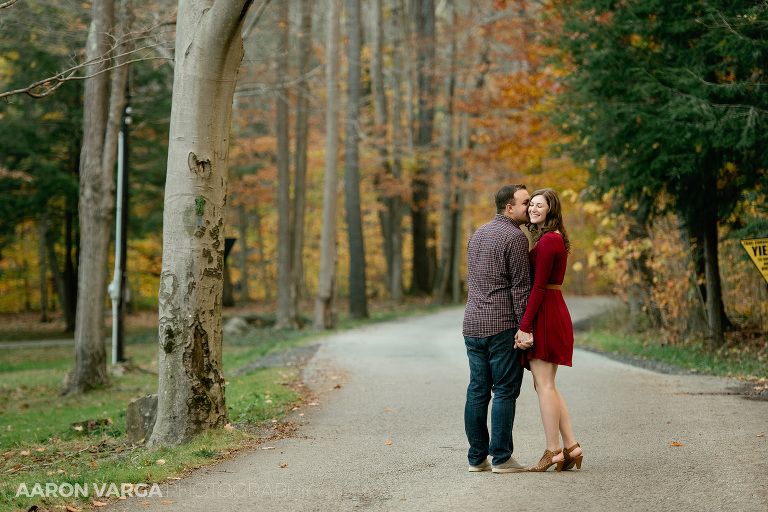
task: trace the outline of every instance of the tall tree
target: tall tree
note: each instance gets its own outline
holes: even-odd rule
[[[124,49],[124,36],[130,32],[131,0],[121,1],[121,28],[117,34],[113,34],[114,0],[96,0],[91,4],[92,18],[86,48],[86,62],[93,62],[85,68],[89,77],[85,82],[84,102],[83,139],[80,163],[80,195],[79,210],[81,239],[78,281],[78,296],[75,331],[75,365],[71,378],[63,391],[67,393],[80,393],[107,382],[103,310],[106,297],[107,263],[114,203],[114,184],[113,175],[119,126],[125,103],[124,93],[128,67],[119,65],[110,75],[107,71],[110,61],[109,56],[113,49],[112,42],[118,41],[116,64],[123,64],[126,60]]]
[[[289,105],[288,100],[287,77],[289,42],[289,10],[287,1],[282,1],[277,4],[279,31],[278,50],[276,61],[276,88],[277,92],[276,105],[277,163],[278,175],[278,254],[277,269],[278,299],[276,324],[277,328],[298,327],[291,283],[292,250],[291,245],[291,204],[290,191],[291,187],[288,112]]]
[[[147,446],[154,447],[183,443],[202,430],[226,425],[228,418],[224,394],[225,384],[222,369],[222,320],[221,313],[225,207],[227,180],[229,136],[233,97],[238,69],[243,56],[242,25],[251,0],[189,0],[180,3],[178,9],[173,96],[170,128],[163,236],[163,263],[159,294],[159,380],[157,421]]]
[[[573,152],[592,167],[592,184],[597,193],[611,192],[617,195],[619,209],[626,207],[641,221],[666,212],[658,198],[664,193],[697,241],[703,254],[709,337],[712,345],[722,346],[724,326],[728,321],[723,308],[718,256],[718,226],[729,218],[744,189],[751,189],[768,163],[768,140],[762,135],[768,126],[768,98],[765,94],[764,68],[768,53],[768,5],[747,0],[732,2],[642,0],[609,4],[595,0],[555,2],[565,23],[560,45],[573,59],[566,81],[567,103],[555,121],[574,137]]]
[[[345,178],[347,225],[350,261],[349,288],[350,315],[354,318],[364,318],[368,317],[367,304],[365,255],[362,225],[360,190],[359,163],[361,80],[361,56],[362,52],[361,13],[360,1],[355,0],[347,0],[348,20],[348,66],[345,150]]]
[[[443,193],[441,211],[441,220],[440,259],[438,267],[437,280],[435,295],[436,302],[440,303],[444,302],[451,286],[452,266],[455,260],[455,238],[459,233],[455,225],[457,213],[454,204],[456,197],[456,193],[453,182],[454,150],[454,94],[456,79],[456,72],[457,42],[455,17],[453,0],[446,0],[446,30],[449,41],[447,56],[448,73],[445,78],[444,92],[445,100],[442,141],[441,142],[443,155],[441,172],[443,180]]]
[[[336,228],[338,164],[339,114],[339,86],[338,82],[339,66],[339,51],[341,0],[329,0],[327,17],[326,42],[326,129],[322,224],[320,251],[320,264],[313,328],[316,331],[335,328],[337,324],[336,301],[337,290],[336,277],[337,252],[336,247]]]
[[[429,219],[430,165],[428,152],[430,151],[433,137],[435,87],[434,67],[435,63],[435,13],[434,0],[418,0],[417,11],[418,41],[417,45],[418,77],[418,120],[416,140],[417,152],[417,161],[412,178],[412,205],[413,279],[411,289],[412,293],[431,294],[434,284],[435,262],[429,251],[429,242],[430,234]]]
[[[291,280],[293,304],[297,324],[301,324],[300,305],[304,283],[304,267],[302,259],[304,248],[306,205],[307,159],[309,124],[309,106],[310,92],[307,78],[312,54],[312,0],[300,0],[300,18],[298,38],[298,73],[297,88],[298,94],[296,112],[295,171],[292,227],[291,260]]]

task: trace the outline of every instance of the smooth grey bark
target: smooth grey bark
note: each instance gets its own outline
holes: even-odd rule
[[[309,123],[309,107],[310,91],[306,76],[309,70],[312,48],[312,32],[311,28],[312,14],[312,0],[301,0],[300,7],[298,71],[297,92],[295,158],[295,171],[292,228],[291,259],[291,294],[293,301],[293,310],[296,316],[296,325],[301,326],[301,303],[304,280],[303,252],[304,248],[306,207],[306,184]]]
[[[339,67],[339,47],[341,0],[329,0],[328,5],[326,37],[326,128],[323,203],[320,254],[320,264],[313,324],[313,330],[318,331],[335,328],[338,322],[337,307],[336,265],[337,261],[336,226],[337,201],[339,117],[339,85],[338,81]]]
[[[120,66],[111,72],[103,72],[109,64],[107,60],[99,64],[92,64],[86,67],[86,74],[95,76],[85,80],[84,101],[83,141],[80,160],[79,219],[81,240],[79,258],[77,311],[75,325],[75,367],[62,393],[80,393],[107,383],[104,318],[104,306],[106,302],[107,264],[114,204],[114,182],[113,175],[120,122],[125,103],[124,93],[128,67]],[[109,54],[112,49],[113,38],[119,42],[115,54],[124,54],[121,36],[130,32],[132,6],[129,0],[121,1],[121,27],[116,34],[110,34],[113,28],[114,10],[113,0],[95,0],[91,6],[92,20],[86,45],[86,61],[92,61]],[[127,58],[118,56],[114,62],[121,65]]]
[[[169,141],[163,236],[163,263],[159,293],[159,379],[157,420],[148,445],[149,449],[186,442],[202,430],[224,426],[228,421],[225,399],[225,383],[222,368],[222,323],[221,310],[229,137],[232,103],[238,68],[243,56],[241,28],[251,0],[184,0],[178,10],[173,93]]]
[[[276,321],[276,328],[297,328],[291,282],[291,265],[292,261],[291,240],[291,206],[290,193],[291,183],[289,162],[290,158],[288,117],[287,76],[289,40],[289,18],[288,1],[277,2],[280,28],[278,47],[276,81],[277,98],[276,105],[277,163],[278,175],[278,192],[277,196],[278,218],[278,240],[277,283],[278,293]]]
[[[359,132],[361,89],[361,55],[362,51],[361,24],[361,9],[360,2],[356,0],[347,0],[348,20],[348,91],[345,139],[345,179],[347,223],[350,263],[349,286],[349,296],[350,314],[352,318],[368,318],[367,308],[365,254],[362,225],[359,172]]]
[[[420,0],[418,10],[418,42],[417,46],[418,78],[418,127],[416,139],[417,162],[412,178],[412,211],[413,279],[410,292],[420,294],[431,294],[434,286],[434,262],[429,250],[430,229],[428,224],[430,183],[430,166],[428,158],[423,154],[431,148],[433,133],[435,84],[434,86],[435,43],[435,17],[434,0]]]

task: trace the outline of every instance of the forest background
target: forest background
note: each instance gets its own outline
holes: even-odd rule
[[[359,19],[342,9],[337,108],[329,111],[327,66],[330,0],[274,1],[254,5],[243,26],[244,51],[232,104],[225,235],[237,239],[227,261],[223,301],[276,311],[279,321],[298,327],[308,316],[319,285],[324,180],[330,148],[339,155],[336,224],[336,293],[349,300],[351,316],[366,316],[365,300],[404,301],[407,295],[456,304],[463,300],[464,248],[470,233],[494,215],[493,192],[506,183],[524,183],[531,189],[554,187],[563,199],[565,223],[573,244],[564,289],[573,294],[619,293],[630,306],[632,327],[660,330],[662,343],[708,342],[715,346],[763,340],[768,314],[768,287],[739,244],[739,239],[768,237],[766,191],[767,177],[765,66],[768,61],[768,6],[763,2],[689,2],[623,1],[487,2],[392,0],[349,2],[362,10]],[[3,3],[0,15],[0,199],[0,312],[40,311],[43,322],[58,311],[74,331],[81,236],[83,123],[86,44],[91,5],[87,2],[19,0]],[[108,59],[119,65],[119,43],[129,48],[129,210],[127,277],[135,309],[157,309],[162,267],[162,225],[174,66],[175,4],[137,1],[132,29],[115,35]],[[359,173],[360,238],[349,227],[350,180]],[[360,79],[352,82],[350,44],[360,39]],[[336,141],[327,142],[327,121],[334,116],[343,128]],[[88,275],[91,289],[107,289],[108,275]],[[358,169],[352,170],[350,139],[359,141]],[[279,297],[291,297],[282,313]],[[280,257],[298,250],[299,257]]]

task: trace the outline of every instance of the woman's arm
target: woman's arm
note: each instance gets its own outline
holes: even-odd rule
[[[547,284],[549,282],[556,253],[556,246],[554,241],[547,233],[538,241],[537,248],[536,261],[533,286],[519,330],[531,334],[533,321],[538,311],[544,296]]]

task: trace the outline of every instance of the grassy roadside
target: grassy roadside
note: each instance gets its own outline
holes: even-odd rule
[[[710,349],[704,342],[694,342],[675,344],[661,344],[658,339],[652,339],[651,334],[627,333],[624,327],[626,316],[622,310],[615,310],[592,319],[590,330],[577,335],[576,343],[602,352],[640,357],[678,366],[706,375],[731,377],[754,381],[768,381],[768,339],[754,340],[749,343],[730,344],[716,350]]]
[[[186,445],[149,452],[144,447],[131,444],[127,441],[124,410],[131,399],[157,392],[157,350],[155,329],[136,329],[126,337],[125,355],[131,362],[112,369],[109,386],[80,396],[58,396],[62,381],[72,366],[73,350],[71,346],[13,349],[0,349],[0,511],[28,510],[35,505],[40,510],[90,509],[117,498],[117,492],[102,498],[94,496],[94,488],[112,484],[152,484],[176,480],[198,468],[213,464],[242,450],[258,446],[267,440],[285,435],[285,426],[278,421],[287,411],[307,405],[297,368],[261,368],[227,380],[226,399],[232,427],[202,434]],[[309,330],[277,330],[270,328],[253,328],[243,335],[224,340],[224,375],[234,375],[235,371],[262,356],[309,343],[318,337]],[[438,309],[425,303],[412,303],[397,309],[374,308],[368,321],[342,319],[340,330]],[[72,494],[78,484],[91,492],[88,497],[42,497],[48,484],[59,493]],[[97,420],[98,425],[90,430],[82,424],[88,420]],[[40,332],[27,335],[26,339],[41,339]],[[36,494],[35,484],[40,484],[42,490]],[[16,496],[23,484],[25,491]],[[160,497],[146,500],[161,502]],[[16,329],[11,336],[17,336],[20,330]]]

